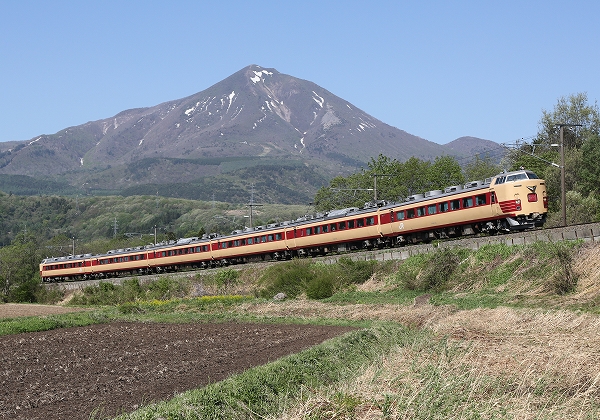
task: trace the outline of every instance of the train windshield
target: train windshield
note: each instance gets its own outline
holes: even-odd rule
[[[503,174],[496,177],[495,185],[502,184],[506,182],[513,182],[521,180],[532,179],[539,179],[539,177],[534,173],[530,171],[522,171],[518,172]]]

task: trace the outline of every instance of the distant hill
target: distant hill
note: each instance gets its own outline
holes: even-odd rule
[[[316,190],[334,176],[352,173],[380,154],[403,161],[413,156],[428,160],[446,154],[463,156],[492,145],[489,141],[465,137],[443,146],[387,125],[316,84],[252,64],[199,93],[151,107],[126,110],[112,117],[64,129],[53,135],[42,135],[25,142],[11,142],[0,149],[0,183],[5,191],[11,187],[9,175],[28,176],[32,184],[22,193],[31,194],[39,180],[44,180],[42,191],[52,190],[48,183],[56,182],[57,189],[65,192],[65,182],[79,193],[149,193],[197,199],[240,200],[254,186],[260,199],[276,202],[309,202]]]
[[[495,160],[499,160],[504,155],[505,151],[504,147],[497,143],[491,141],[473,137],[465,136],[466,137],[461,137],[445,145],[452,152],[452,155],[473,156],[478,154],[483,158],[484,156],[488,156]]]

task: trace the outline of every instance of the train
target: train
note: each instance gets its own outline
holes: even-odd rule
[[[225,235],[215,233],[132,248],[114,250],[98,255],[86,254],[44,259],[40,265],[40,275],[43,282],[72,281],[116,277],[122,275],[141,275],[189,269],[217,267],[256,261],[276,260],[325,255],[329,253],[400,246],[462,236],[511,232],[542,227],[546,220],[548,203],[545,181],[531,171],[523,169],[499,174],[487,179],[412,195],[400,202],[375,201],[366,203],[363,208],[351,207],[302,217],[294,220],[237,230]]]

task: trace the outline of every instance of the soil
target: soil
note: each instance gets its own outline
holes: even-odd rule
[[[103,418],[131,411],[150,402],[169,399],[178,393],[191,389],[200,388],[252,367],[268,363],[284,356],[295,353],[350,330],[351,328],[301,325],[237,324],[239,323],[201,324],[111,323],[107,324],[14,335],[0,337],[0,418],[21,419],[80,419]]]
[[[88,310],[84,308],[70,307],[66,307],[54,305],[28,304],[23,304],[7,303],[5,304],[0,304],[0,319],[7,318],[11,318],[31,316],[42,316],[67,313]]]

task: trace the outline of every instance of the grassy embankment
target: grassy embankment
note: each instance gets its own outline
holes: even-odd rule
[[[600,284],[597,277],[600,254],[598,247],[570,244],[539,243],[523,247],[487,246],[478,251],[446,249],[400,262],[354,262],[347,259],[330,266],[303,260],[240,272],[226,269],[181,280],[167,279],[143,287],[135,280],[120,286],[102,284],[70,299],[76,305],[98,305],[98,310],[75,314],[0,322],[0,334],[109,321],[118,319],[170,322],[229,321],[321,323],[358,326],[363,328],[300,353],[248,371],[202,389],[186,392],[170,401],[145,407],[122,418],[282,418],[286,419],[397,418],[600,418],[598,349],[600,345]],[[289,298],[277,303],[270,298],[282,290]]]

